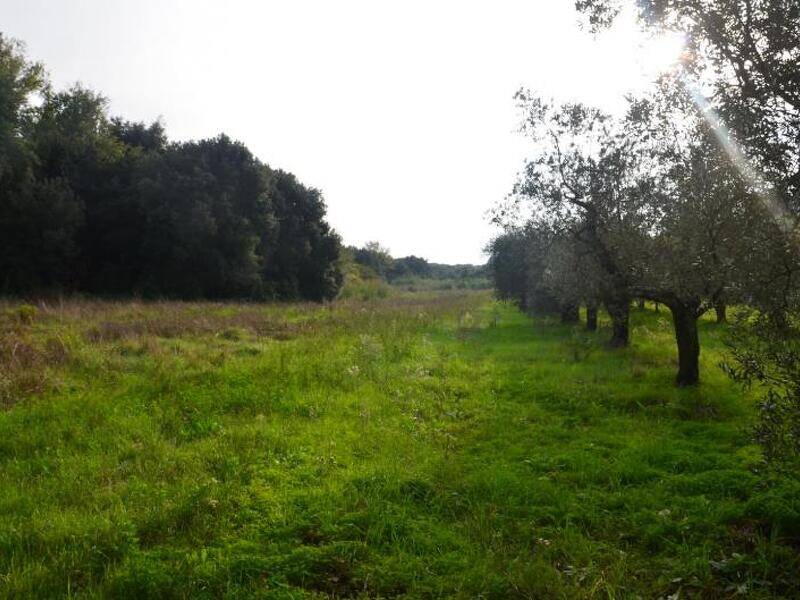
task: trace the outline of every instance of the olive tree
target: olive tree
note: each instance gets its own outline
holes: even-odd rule
[[[521,95],[527,114],[526,129],[539,144],[539,156],[528,162],[517,192],[573,232],[576,241],[589,251],[599,271],[603,298],[614,323],[613,341],[620,346],[627,341],[628,308],[632,297],[641,297],[666,305],[672,312],[678,353],[677,385],[698,384],[700,343],[696,321],[707,311],[740,291],[738,263],[753,254],[753,246],[761,241],[752,225],[764,220],[755,195],[697,112],[691,112],[686,96],[671,97],[668,102],[632,102],[627,117],[619,121],[590,108],[578,105],[551,106],[536,98]],[[678,120],[672,110],[682,110]]]
[[[501,299],[512,300],[524,311],[541,315],[558,314],[561,310],[561,303],[551,292],[545,281],[548,255],[553,239],[553,230],[540,223],[529,222],[519,227],[508,226],[505,231],[490,242],[486,249],[490,256],[488,263],[489,271],[496,293]]]
[[[776,191],[784,201],[796,208],[800,189],[800,147],[797,136],[800,129],[800,31],[800,5],[794,0],[576,0],[576,8],[587,15],[594,28],[608,26],[624,5],[637,7],[642,25],[654,31],[675,31],[685,33],[687,48],[683,61],[683,68],[690,81],[702,81],[710,87],[709,100],[747,155],[776,185]]]
[[[750,229],[738,232],[756,243],[749,243],[750,252],[739,254],[738,265],[741,297],[753,310],[744,312],[736,322],[730,346],[733,358],[727,369],[740,381],[759,383],[764,391],[757,434],[767,457],[773,464],[791,462],[796,472],[800,472],[800,352],[800,261],[797,234],[797,220],[800,215],[800,26],[800,4],[795,0],[636,0],[643,25],[652,30],[672,30],[686,33],[687,47],[682,67],[684,84],[704,105],[716,134],[744,173],[757,175],[755,183],[763,209],[761,217],[752,219]],[[633,5],[635,0],[576,0],[577,9],[587,14],[593,28],[602,28],[612,22],[624,3]],[[698,93],[696,81],[703,81],[707,99]]]
[[[613,239],[625,240],[631,233],[647,227],[639,222],[648,215],[629,204],[637,198],[624,192],[626,187],[636,183],[628,179],[633,170],[629,164],[632,158],[625,140],[618,135],[610,117],[597,110],[578,104],[554,106],[520,91],[518,98],[525,114],[523,129],[536,143],[540,152],[526,163],[522,177],[514,191],[519,201],[532,203],[537,211],[544,212],[588,251],[584,252],[598,267],[598,277],[603,283],[597,287],[612,320],[612,347],[627,346],[629,337],[629,311],[632,298],[629,275],[617,259]]]

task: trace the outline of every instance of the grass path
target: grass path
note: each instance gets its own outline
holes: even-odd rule
[[[527,316],[480,293],[407,296],[375,302],[314,306],[255,307],[228,305],[95,305],[47,311],[31,326],[0,321],[2,334],[32,357],[7,387],[7,407],[0,415],[0,595],[6,597],[232,597],[293,598],[355,597],[576,598],[792,597],[799,594],[800,487],[786,482],[765,484],[754,471],[759,456],[746,437],[752,404],[718,369],[722,349],[718,325],[702,323],[704,385],[696,392],[672,387],[674,352],[668,318],[650,311],[634,313],[634,348],[616,353],[602,348],[603,331],[593,335]],[[30,374],[38,373],[36,395],[22,397]]]

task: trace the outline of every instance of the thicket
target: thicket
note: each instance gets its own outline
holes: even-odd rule
[[[20,43],[0,35],[0,294],[23,296],[80,292],[101,295],[182,298],[292,298],[318,300],[335,297],[341,285],[340,239],[325,220],[326,208],[320,191],[303,185],[294,175],[262,164],[243,144],[223,135],[198,141],[170,142],[161,123],[140,123],[109,116],[105,97],[78,85],[66,90],[53,90],[42,65],[28,60]]]

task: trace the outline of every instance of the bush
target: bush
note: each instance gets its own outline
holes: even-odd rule
[[[360,279],[347,281],[344,286],[340,295],[340,299],[353,299],[365,301],[385,298],[389,296],[391,292],[391,287],[384,281],[380,279],[375,279],[361,280]]]
[[[7,313],[10,318],[28,326],[34,322],[38,313],[38,309],[34,306],[29,304],[23,304],[14,309],[8,309]]]
[[[727,341],[731,358],[723,366],[733,379],[761,393],[758,421],[754,431],[756,439],[761,446],[766,460],[770,467],[792,473],[800,478],[800,369],[800,324],[772,319],[767,316],[742,309]]]

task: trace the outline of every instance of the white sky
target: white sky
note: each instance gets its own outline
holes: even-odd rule
[[[207,137],[223,132],[243,142],[265,163],[292,171],[305,183],[323,190],[332,224],[349,244],[379,240],[397,256],[415,254],[437,262],[484,262],[482,248],[493,233],[485,212],[509,191],[530,147],[516,131],[519,119],[512,96],[522,85],[558,99],[578,99],[614,111],[627,91],[639,89],[665,57],[660,47],[648,50],[629,15],[611,32],[596,39],[579,28],[572,0],[419,1],[205,0],[1,0],[0,31],[26,42],[30,58],[44,62],[58,88],[79,81],[109,97],[111,112],[133,120],[163,119],[172,140]]]

